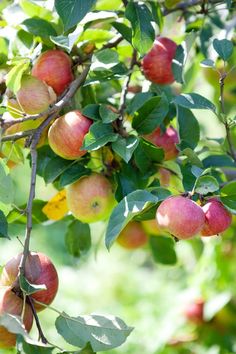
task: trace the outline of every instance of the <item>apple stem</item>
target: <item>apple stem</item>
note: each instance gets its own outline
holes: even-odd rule
[[[27,298],[27,302],[29,303],[29,307],[30,306],[35,320],[39,335],[39,341],[42,341],[42,343],[47,344],[48,344],[48,342],[42,330],[39,319],[37,313],[35,309],[34,303],[31,297],[29,295]]]

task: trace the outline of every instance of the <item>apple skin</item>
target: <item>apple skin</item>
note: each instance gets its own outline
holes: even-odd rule
[[[46,285],[46,290],[41,290],[31,295],[32,299],[36,300],[45,304],[46,305],[50,305],[54,299],[57,293],[59,284],[58,275],[56,269],[51,261],[45,254],[37,252],[37,253],[31,251],[26,260],[25,272],[25,276],[31,284],[40,285]],[[16,282],[19,270],[18,268],[21,260],[22,254],[18,254],[18,255],[9,260],[4,267],[0,279],[0,285],[11,286]],[[35,303],[35,308],[37,312],[38,312],[46,308],[45,306]]]
[[[149,235],[158,236],[158,235],[162,235],[164,234],[163,230],[162,230],[158,227],[156,219],[151,219],[149,220],[145,220],[141,222],[142,225],[145,232]]]
[[[148,238],[141,223],[136,221],[130,221],[121,232],[116,240],[117,243],[124,248],[131,250],[134,249],[141,247],[147,243]]]
[[[162,187],[166,187],[170,186],[171,176],[171,172],[168,170],[164,168],[159,168],[159,178],[160,184]]]
[[[56,94],[58,95],[62,94],[72,81],[73,81],[74,77],[72,71],[72,62],[69,56],[64,52],[60,50],[48,50],[40,55],[36,61],[33,67],[32,71],[32,75],[45,82],[51,87],[52,87]]]
[[[65,159],[73,160],[81,157],[88,151],[84,150],[80,150],[82,146],[85,134],[86,136],[93,121],[82,115],[80,111],[76,110],[67,113],[55,120],[49,129],[48,136],[48,141],[51,148],[55,153]]]
[[[165,160],[169,160],[173,159],[178,155],[178,151],[176,147],[176,144],[180,142],[179,141],[178,132],[171,126],[167,127],[166,131],[162,134],[160,127],[158,127],[151,133],[147,135],[144,135],[144,138],[152,143],[157,146],[163,148],[164,152],[164,158]]]
[[[23,300],[19,297],[12,291],[10,287],[6,286],[0,286],[0,315],[8,313],[17,316],[21,316],[23,308]],[[0,348],[10,348],[15,346],[16,342],[16,334],[10,332],[4,327],[0,325]],[[29,305],[25,303],[25,309],[23,322],[26,330],[28,333],[31,329],[33,324],[33,314]]]
[[[172,70],[172,61],[175,55],[176,50],[177,46],[175,42],[168,38],[164,37],[157,36],[155,40],[152,48],[144,57],[142,61],[142,66],[143,72],[146,78],[152,82],[163,85],[167,85],[174,82],[174,76]]]
[[[68,208],[77,219],[84,223],[89,223],[106,220],[110,215],[112,210],[116,203],[113,192],[112,186],[108,179],[102,175],[97,173],[92,173],[91,175],[82,177],[77,181],[67,187],[67,200]]]
[[[216,235],[223,232],[224,231],[231,225],[232,220],[232,216],[230,212],[228,211],[220,201],[214,198],[211,198],[202,208],[205,214],[205,223],[201,231],[201,236],[211,236]]]
[[[200,324],[204,322],[204,315],[203,317],[204,309],[204,300],[202,299],[196,299],[194,302],[187,305],[184,312],[185,318],[190,321],[197,324]]]
[[[37,114],[46,111],[51,103],[55,102],[56,96],[52,89],[53,88],[48,87],[44,82],[35,77],[28,75],[24,75],[21,81],[21,86],[20,90],[16,93],[17,100],[20,107],[25,113],[30,114]]]
[[[159,227],[167,231],[174,236],[180,239],[186,239],[190,238],[194,236],[200,232],[204,224],[205,220],[205,215],[201,207],[196,203],[190,199],[186,198],[182,196],[171,196],[164,200],[160,205],[157,210],[156,215],[157,222]]]

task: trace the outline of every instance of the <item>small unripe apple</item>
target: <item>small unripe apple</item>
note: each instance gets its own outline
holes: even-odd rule
[[[201,207],[196,203],[190,199],[182,196],[171,196],[164,200],[160,205],[157,210],[156,217],[159,227],[167,231],[174,236],[180,239],[186,239],[190,238],[194,236],[200,232],[204,224],[205,220],[205,215]]]
[[[33,299],[45,304],[45,305],[49,305],[54,299],[57,293],[58,287],[58,277],[56,269],[51,261],[45,254],[37,252],[31,252],[28,256],[26,260],[25,271],[25,276],[28,281],[32,284],[39,285],[45,285],[46,289],[37,292],[31,295]],[[18,255],[9,260],[4,267],[0,279],[0,285],[10,286],[14,284],[17,279],[19,269],[18,269],[22,255],[23,254],[18,254]],[[40,311],[46,308],[42,305],[35,303],[35,310]]]
[[[204,316],[203,318],[204,308],[204,300],[202,299],[198,299],[193,302],[188,304],[187,305],[184,312],[185,317],[190,321],[197,324],[200,324],[204,322]]]
[[[23,308],[23,300],[19,297],[12,291],[10,287],[6,286],[0,286],[0,316],[5,314],[9,314],[17,316],[21,316]],[[16,334],[10,332],[4,327],[0,325],[0,348],[10,348],[16,345]],[[33,316],[32,311],[29,305],[25,304],[24,316],[23,321],[26,331],[29,332],[32,327],[33,323]]]
[[[149,220],[145,220],[141,222],[142,225],[145,232],[149,235],[153,235],[157,236],[159,235],[163,235],[163,230],[159,228],[157,223],[156,219],[153,219]]]
[[[135,249],[141,247],[146,244],[148,239],[143,227],[141,223],[136,221],[130,221],[121,232],[116,240],[118,244],[127,249]]]
[[[55,102],[56,96],[52,89],[48,86],[42,81],[35,77],[28,75],[24,75],[21,81],[21,89],[17,92],[16,96],[18,103],[20,107],[25,113],[30,114],[37,114],[46,111],[51,103]]]
[[[36,61],[33,67],[32,71],[32,75],[45,82],[51,87],[52,87],[56,94],[59,95],[64,92],[64,91],[69,85],[73,81],[74,77],[72,71],[72,62],[69,56],[64,52],[60,50],[48,50],[40,55]]]
[[[142,66],[143,72],[146,78],[151,81],[158,84],[165,84],[165,85],[173,83],[174,79],[172,68],[172,61],[175,56],[177,46],[175,42],[168,38],[164,37],[157,37],[154,42],[152,49],[145,55],[142,61]]]
[[[55,153],[65,159],[77,159],[83,156],[87,151],[81,149],[83,143],[84,137],[87,134],[92,123],[92,121],[86,117],[82,115],[80,111],[76,110],[67,113],[63,116],[59,117],[51,126],[48,133],[48,141],[50,146]]]
[[[111,184],[109,180],[104,176],[100,174],[96,173],[92,173],[91,175],[82,177],[77,181],[67,187],[67,198],[68,208],[74,216],[84,223],[89,223],[106,220],[110,215],[112,210],[116,203],[114,196],[113,189]]]
[[[178,151],[175,144],[179,143],[179,139],[177,131],[171,126],[167,128],[165,132],[161,131],[160,127],[156,128],[153,132],[147,135],[144,135],[144,138],[152,143],[157,146],[163,148],[164,152],[164,159],[167,160],[173,159],[178,155]]]
[[[216,235],[223,232],[224,231],[231,225],[232,220],[232,216],[231,214],[224,206],[220,201],[214,198],[211,198],[202,208],[205,214],[205,223],[201,231],[201,235],[204,236],[211,236]]]

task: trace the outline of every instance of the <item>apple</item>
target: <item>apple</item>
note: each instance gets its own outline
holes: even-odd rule
[[[77,159],[83,156],[87,151],[81,149],[83,143],[84,137],[87,134],[92,123],[92,121],[86,117],[82,115],[80,111],[76,110],[67,113],[55,120],[49,129],[48,136],[48,141],[50,146],[55,153],[65,159]]]
[[[33,67],[32,71],[32,75],[43,81],[48,85],[53,88],[53,89],[57,95],[61,95],[73,80],[74,78],[72,71],[72,62],[69,56],[64,52],[60,50],[48,50],[40,55],[36,61]]]
[[[159,172],[159,177],[160,185],[163,187],[168,187],[170,185],[171,177],[171,173],[170,171],[166,169],[161,167],[158,172]]]
[[[21,110],[22,110],[26,113],[31,115],[40,113],[46,111],[52,103],[56,101],[56,96],[53,90],[42,81],[35,77],[28,75],[24,75],[21,81],[21,87],[16,95],[17,101]]]
[[[155,235],[153,236],[163,235],[163,230],[158,227],[156,219],[152,219],[148,220],[145,220],[141,222],[142,225],[145,232],[149,235]]]
[[[144,135],[144,138],[152,143],[157,146],[163,148],[164,152],[164,158],[165,160],[169,160],[173,159],[178,155],[178,151],[176,147],[176,144],[180,142],[179,141],[178,133],[172,126],[168,126],[170,127],[167,127],[165,132],[161,131],[160,127],[158,127],[151,133],[147,135]]]
[[[79,180],[72,184],[67,187],[67,200],[68,208],[77,219],[84,223],[90,223],[105,220],[110,216],[112,210],[116,203],[114,195],[112,186],[110,182],[106,177],[101,174],[96,173],[92,173],[91,175],[81,177]]]
[[[130,221],[124,228],[120,233],[117,239],[116,240],[119,245],[127,249],[135,249],[141,247],[147,243],[148,238],[141,223],[136,221]]]
[[[172,69],[172,61],[175,56],[177,46],[175,42],[168,38],[158,36],[155,40],[152,48],[144,57],[142,61],[142,66],[143,72],[146,78],[151,81],[158,84],[165,85],[170,84],[174,82],[174,77]]]
[[[211,236],[216,235],[223,232],[224,231],[230,226],[232,221],[232,217],[231,213],[227,210],[221,202],[215,198],[211,198],[202,208],[205,214],[205,223],[201,231],[201,235],[204,236]]]
[[[201,207],[196,203],[190,199],[182,196],[171,196],[164,200],[160,205],[157,210],[156,215],[157,222],[159,227],[167,231],[174,236],[180,239],[187,239],[192,237],[200,232],[204,224],[205,220],[205,215]]]
[[[203,323],[204,321],[203,312],[204,314],[204,300],[202,299],[197,299],[193,302],[188,304],[187,305],[184,311],[184,316],[185,314],[186,319],[197,324]]]
[[[46,289],[37,292],[31,295],[32,299],[36,300],[49,306],[54,299],[57,293],[58,289],[58,275],[56,269],[51,261],[45,254],[37,252],[30,252],[26,260],[25,271],[25,276],[30,283],[37,285],[45,285]],[[19,270],[18,268],[21,260],[22,254],[18,254],[18,255],[9,260],[3,268],[2,273],[0,279],[0,285],[11,286],[17,282],[17,278]],[[35,307],[36,311],[40,311],[46,308],[46,307],[35,302]]]
[[[9,314],[17,316],[21,316],[23,308],[23,300],[14,293],[9,286],[0,286],[0,316],[5,314]],[[10,348],[16,345],[16,334],[9,332],[6,327],[0,326],[0,348]],[[24,314],[23,323],[27,332],[29,332],[32,327],[33,323],[33,314],[30,307],[26,302]]]

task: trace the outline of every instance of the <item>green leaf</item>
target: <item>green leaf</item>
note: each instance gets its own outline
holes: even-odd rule
[[[83,115],[84,115],[89,118],[95,120],[99,120],[101,119],[99,111],[100,105],[98,104],[88,104],[88,105],[84,107],[82,111]]]
[[[25,204],[18,207],[12,209],[7,216],[7,219],[8,223],[21,224],[26,224],[27,220],[27,217],[25,212],[27,204]],[[42,211],[43,208],[47,202],[40,200],[36,199],[33,201],[32,214],[32,218],[33,224],[40,224],[48,220],[46,216]]]
[[[201,176],[196,180],[195,187],[195,192],[196,192],[203,195],[210,193],[212,193],[218,190],[219,190],[219,185],[217,181],[214,177],[210,176]]]
[[[226,61],[229,59],[233,52],[233,45],[232,41],[225,39],[220,40],[216,39],[214,39],[213,44],[213,46],[215,50],[219,56],[219,57],[225,61]]]
[[[6,328],[12,333],[19,334],[25,337],[29,338],[28,334],[25,329],[20,317],[12,315],[12,314],[7,313],[3,315],[0,315],[0,326],[2,326]]]
[[[216,108],[214,104],[210,101],[204,97],[198,94],[194,93],[185,93],[175,97],[177,98],[175,98],[173,101],[175,104],[189,109],[208,109],[216,113]]]
[[[9,238],[8,233],[8,225],[7,220],[3,212],[0,209],[0,237],[7,238]]]
[[[81,0],[55,0],[55,7],[58,14],[62,20],[64,27],[65,31],[69,30],[69,29],[78,24],[91,9],[95,3],[97,1],[95,0],[85,0],[87,1]]]
[[[236,167],[236,165],[232,158],[230,156],[226,155],[211,155],[202,160],[202,161],[205,168],[212,167]]]
[[[19,4],[25,13],[30,17],[36,17],[34,16],[41,18],[45,20],[50,21],[53,19],[52,12],[48,10],[44,7],[39,6],[39,5],[32,2],[28,0],[20,0],[19,3]]]
[[[91,125],[89,132],[85,135],[85,136],[82,147],[81,149],[90,150],[88,151],[96,150],[105,145],[109,142],[113,142],[117,140],[119,134],[115,134],[111,125],[109,124],[104,124],[101,122],[96,122]]]
[[[81,28],[76,28],[74,32],[70,33],[66,36],[61,35],[59,36],[50,36],[50,40],[58,46],[65,49],[66,51],[70,53],[82,30]]]
[[[183,155],[187,156],[188,163],[189,161],[191,164],[196,166],[200,168],[204,168],[203,167],[202,161],[199,158],[197,154],[198,153],[196,153],[190,148],[186,148],[181,151],[181,155]]]
[[[1,159],[0,162],[0,202],[1,202],[5,204],[9,204],[13,202],[14,198],[14,188],[12,180],[7,167]]]
[[[122,199],[120,203],[114,208],[112,213],[110,217],[106,233],[106,245],[109,250],[110,248],[122,230],[128,223],[132,218],[143,210],[151,203],[158,203],[158,198],[149,192],[142,190],[137,190],[127,195],[127,196]]]
[[[132,43],[135,49],[142,55],[146,54],[152,46],[155,38],[155,32],[151,22],[153,20],[152,15],[150,11],[146,5],[142,3],[129,2],[126,8],[125,14],[126,18],[130,21],[132,27],[133,33]]]
[[[132,42],[132,32],[131,28],[130,28],[124,24],[119,22],[113,22],[112,25],[122,36],[122,37],[130,43]]]
[[[209,59],[204,59],[206,60],[201,61],[201,66],[204,67],[209,67],[213,68],[215,66],[215,62],[213,60]]]
[[[115,113],[105,105],[103,103],[101,106],[100,104],[99,112],[102,119],[103,123],[110,123],[117,119],[119,115],[116,113]]]
[[[76,181],[81,177],[85,175],[89,175],[91,173],[90,169],[86,168],[83,164],[75,163],[77,164],[74,164],[68,168],[61,174],[59,182],[59,186],[62,188]]]
[[[157,236],[150,236],[149,241],[150,246],[153,257],[155,261],[155,262],[167,265],[172,265],[176,264],[177,260],[177,256],[175,252],[175,243],[174,239],[169,237],[159,235]]]
[[[20,89],[21,85],[21,80],[24,73],[28,70],[30,62],[29,60],[24,60],[14,67],[9,71],[6,77],[6,86],[12,91],[16,94],[19,89]]]
[[[53,347],[46,345],[42,344],[44,343],[34,341],[29,339],[30,338],[23,338],[20,334],[17,338],[17,349],[20,354],[52,354],[52,352],[54,349]]]
[[[119,318],[114,316],[90,315],[81,316],[75,317],[71,317],[64,313],[58,317],[55,324],[58,332],[68,343],[77,347],[84,347],[88,343],[90,343],[93,350],[96,351],[103,351],[111,349],[119,346],[124,343],[126,339],[134,328],[128,326]]]
[[[172,62],[172,70],[174,75],[175,81],[182,84],[183,83],[184,83],[183,73],[185,57],[185,53],[183,47],[180,45],[178,45],[176,51],[175,56]]]
[[[144,104],[146,102],[154,96],[154,93],[150,92],[142,92],[135,94],[135,95],[130,102],[127,108],[127,113],[131,115],[135,115],[133,114],[140,109]]]
[[[207,301],[206,302],[204,305],[204,320],[208,321],[212,320],[215,315],[224,307],[228,304],[232,297],[232,296],[229,292],[226,292],[218,294],[211,299]]]
[[[152,1],[147,2],[150,4],[153,18],[154,20],[158,25],[160,31],[161,33],[164,25],[164,17],[162,13],[161,5]]]
[[[68,227],[67,233],[66,233],[65,237],[65,241],[66,247],[69,253],[70,254],[75,257],[80,257],[88,253],[89,250],[91,246],[91,235],[89,225],[83,223],[78,220],[74,220]]]
[[[136,164],[139,169],[144,172],[149,170],[153,165],[153,163],[157,163],[161,162],[164,158],[164,151],[163,149],[156,146],[150,142],[143,139],[139,139],[139,144],[134,153],[135,159]]]
[[[227,195],[236,194],[236,181],[233,181],[229,182],[221,188],[220,192],[222,196]]]
[[[167,114],[169,109],[168,102],[165,95],[157,96],[153,97],[143,104],[134,115],[132,123],[132,127],[140,134],[148,134],[152,132],[162,123]]]
[[[5,38],[1,37],[0,38],[0,46],[1,50],[0,55],[0,64],[2,64],[6,62],[8,58],[8,42]]]
[[[47,184],[51,183],[56,180],[56,178],[62,174],[65,170],[73,164],[73,162],[72,161],[63,159],[58,156],[57,157],[53,157],[53,158],[49,160],[45,167],[43,177],[45,181],[46,185]]]
[[[31,284],[24,276],[20,275],[19,277],[19,281],[21,290],[25,292],[27,294],[25,295],[30,295],[42,290],[46,290],[47,289],[45,285],[43,284],[38,285],[34,284]]]
[[[236,192],[235,194],[227,196],[221,196],[220,199],[221,201],[224,205],[232,214],[236,215]]]
[[[38,36],[42,38],[48,38],[51,36],[57,36],[57,33],[53,26],[52,27],[51,23],[45,20],[38,17],[32,17],[34,18],[30,18],[23,21],[22,24],[27,30],[28,32],[34,34],[32,35]]]
[[[119,137],[116,141],[112,143],[112,149],[127,163],[129,162],[133,154],[133,153],[137,147],[139,142],[139,140],[136,136],[132,135],[130,135],[126,138],[124,138],[120,136]]]
[[[119,59],[118,54],[115,50],[109,49],[104,49],[94,54],[92,59],[92,63],[91,70],[95,70],[97,68],[104,67],[107,69],[109,69],[113,67],[119,63]]]
[[[179,131],[179,135],[181,142],[179,146],[181,149],[181,146],[185,148],[189,146],[193,150],[197,145],[199,141],[200,137],[200,129],[198,121],[190,110],[177,105],[177,116],[179,128],[178,131]]]

